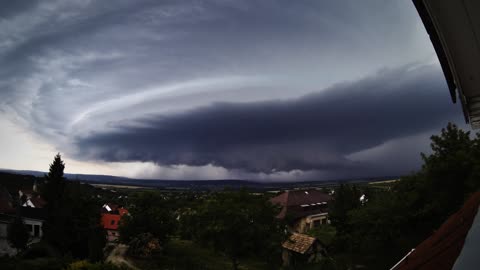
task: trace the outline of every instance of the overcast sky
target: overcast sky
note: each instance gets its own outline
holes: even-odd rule
[[[429,137],[451,121],[465,127],[460,106],[451,103],[446,84],[431,43],[411,1],[358,0],[332,1],[248,1],[244,0],[180,1],[25,1],[0,2],[0,168],[46,170],[56,152],[61,152],[67,164],[66,171],[72,173],[106,174],[142,178],[185,179],[208,179],[307,180],[406,174],[420,167],[420,152],[429,151]]]

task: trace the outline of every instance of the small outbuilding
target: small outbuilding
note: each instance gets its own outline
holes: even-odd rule
[[[320,261],[325,255],[325,250],[320,242],[317,238],[313,237],[303,234],[297,233],[293,233],[282,245],[283,250],[282,253],[283,267],[299,265],[307,263],[312,263]]]

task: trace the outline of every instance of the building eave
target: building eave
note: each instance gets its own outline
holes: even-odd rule
[[[466,122],[471,124],[473,128],[480,128],[480,20],[473,15],[480,13],[480,4],[475,0],[467,0],[463,1],[453,0],[412,0],[428,33],[441,65],[450,93],[453,102],[456,103],[458,97],[461,103]]]

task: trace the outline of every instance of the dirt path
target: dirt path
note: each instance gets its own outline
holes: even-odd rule
[[[128,260],[125,256],[127,249],[128,251],[128,246],[123,244],[117,244],[108,256],[105,262],[109,262],[115,265],[120,266],[125,265],[132,269],[137,270],[139,270],[139,268],[135,267],[133,263]]]

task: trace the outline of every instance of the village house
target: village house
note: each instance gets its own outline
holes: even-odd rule
[[[22,206],[24,207],[39,208],[43,208],[46,204],[45,200],[44,200],[39,196],[34,196],[36,197],[31,197],[26,199],[23,203]]]
[[[25,207],[19,208],[20,214],[28,232],[30,236],[28,243],[29,244],[35,243],[40,241],[43,235],[43,226],[46,218],[46,214],[45,209]],[[11,248],[7,240],[8,227],[14,220],[16,213],[0,213],[0,255],[16,255],[16,249]]]
[[[31,190],[29,189],[22,189],[18,190],[18,195],[22,206],[24,207],[39,208],[43,208],[46,204],[46,202],[39,194],[36,181],[35,181]]]
[[[27,189],[23,188],[18,190],[18,198],[14,198],[8,190],[4,187],[0,185],[0,256],[5,254],[12,255],[16,255],[16,249],[11,248],[7,240],[8,227],[13,221],[16,215],[19,214],[22,218],[30,237],[28,244],[39,242],[43,235],[43,227],[46,217],[46,209],[42,208],[47,204],[40,196],[37,190],[36,182],[34,182],[32,189]],[[16,191],[12,191],[14,195]]]
[[[310,229],[325,224],[329,224],[328,213],[328,206],[333,197],[319,190],[313,189],[309,190],[293,190],[287,191],[275,197],[270,200],[272,204],[280,206],[281,210],[277,217],[277,218],[286,220],[291,231],[299,233],[304,233]]]
[[[38,242],[42,238],[43,234],[43,226],[45,222],[47,215],[46,209],[26,207],[22,207],[20,210],[20,214],[27,228],[27,230],[30,234],[31,238],[29,242]]]
[[[119,236],[118,228],[120,220],[123,215],[128,214],[128,210],[115,204],[108,203],[103,205],[101,211],[101,222],[103,227],[107,233],[107,240],[110,242],[118,240]]]

